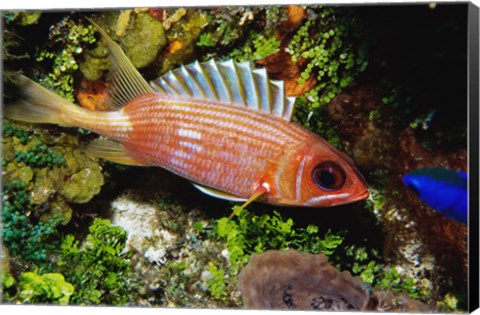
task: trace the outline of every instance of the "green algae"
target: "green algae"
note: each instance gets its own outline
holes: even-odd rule
[[[57,92],[60,95],[74,102],[74,75],[79,67],[77,60],[85,48],[95,42],[94,29],[92,25],[85,25],[80,21],[76,21],[68,16],[53,27],[49,35],[49,41],[45,47],[37,50],[35,57],[36,61],[42,63],[47,63],[51,66],[51,70],[43,77],[39,78],[39,82],[46,87]]]
[[[29,130],[8,122],[3,125],[7,127],[8,132],[4,132],[3,143],[3,178],[4,188],[3,207],[4,243],[9,250],[10,255],[20,257],[27,262],[32,262],[42,264],[55,250],[59,244],[58,226],[69,224],[73,214],[70,203],[83,203],[88,201],[99,192],[100,188],[103,184],[103,177],[100,166],[91,158],[87,156],[78,149],[78,140],[72,136],[62,135],[58,137],[50,134],[46,131],[38,129]],[[28,133],[28,138],[23,138]]]
[[[110,37],[118,43],[128,58],[136,68],[143,68],[148,66],[155,62],[159,53],[167,43],[166,33],[162,23],[149,15],[145,13],[132,13],[128,15],[128,19],[124,20],[120,19],[121,13],[110,12],[97,17],[96,21],[104,30],[108,32]],[[86,51],[83,61],[80,64],[80,70],[85,78],[93,81],[101,78],[105,70],[109,70],[110,64],[108,57],[109,53],[104,43],[100,41],[97,46]],[[120,28],[125,31],[112,32]]]
[[[135,301],[137,290],[136,278],[131,271],[131,253],[125,250],[127,235],[126,231],[119,227],[113,226],[107,220],[96,218],[89,227],[89,233],[86,239],[86,245],[80,249],[79,242],[71,235],[67,235],[63,240],[59,257],[58,269],[75,288],[71,296],[71,304],[96,305],[100,304],[113,305],[128,305]]]
[[[12,131],[16,129],[17,133],[5,133],[3,141],[4,181],[20,181],[26,184],[31,195],[31,202],[37,205],[46,205],[51,203],[53,212],[45,210],[41,220],[48,221],[49,216],[44,213],[52,215],[57,214],[63,217],[62,223],[67,224],[73,212],[67,203],[85,203],[99,193],[104,181],[101,167],[95,160],[88,156],[79,149],[79,143],[77,138],[67,135],[53,136],[42,130],[31,131],[27,142],[22,143],[22,137],[28,131],[8,122]]]
[[[207,25],[210,18],[206,12],[202,10],[187,9],[185,15],[171,26],[166,33],[167,38],[169,45],[167,50],[159,59],[159,74],[163,74],[176,67],[182,64],[188,64],[196,59],[196,45],[200,37],[203,32],[203,28]]]
[[[355,21],[351,16],[347,16],[340,11],[333,8],[313,6],[307,9],[309,16],[307,20],[297,31],[287,46],[287,50],[292,56],[294,62],[302,59],[308,61],[298,81],[301,85],[310,77],[315,77],[318,84],[304,95],[310,102],[309,109],[315,109],[327,104],[344,88],[351,84],[359,73],[363,72],[368,64],[365,45],[357,44],[357,46],[351,43],[357,43],[361,33],[354,28]]]
[[[65,197],[68,201],[76,203],[85,203],[89,201],[93,196],[99,193],[101,187],[104,183],[103,176],[99,167],[97,168],[86,168],[79,171],[71,175],[70,179],[60,188],[59,193]]]
[[[8,12],[2,13],[2,17],[5,19],[6,23],[10,24],[14,23],[23,26],[25,26],[37,24],[42,15],[42,11],[11,11],[13,12]]]
[[[47,303],[65,305],[69,303],[70,296],[74,293],[74,288],[71,283],[66,282],[64,276],[58,273],[50,273],[38,274],[38,269],[33,272],[26,272],[20,275],[18,284],[19,290],[17,299],[24,304],[28,304]]]
[[[142,68],[153,62],[156,58],[158,53],[165,45],[167,40],[165,35],[165,31],[161,22],[155,19],[149,15],[144,13],[140,13],[133,18],[134,20],[126,31],[126,35],[121,37],[119,42],[126,55],[136,68]]]
[[[2,217],[3,229],[2,227],[3,242],[11,256],[19,256],[24,260],[31,263],[43,263],[47,260],[47,256],[51,254],[59,244],[58,233],[56,228],[62,218],[52,217],[48,221],[35,223],[33,216],[37,209],[30,201],[26,184],[18,181],[3,182],[2,213]]]
[[[259,33],[254,33],[251,37],[251,41],[246,41],[244,45],[240,47],[235,49],[229,53],[228,57],[232,58],[238,62],[249,61],[257,61],[263,59],[280,51],[280,44],[282,43],[273,36],[267,38],[263,35]]]
[[[265,11],[271,12],[275,7],[270,8],[252,7],[233,7],[231,8],[223,8],[214,13],[206,11],[208,22],[204,27],[196,43],[197,49],[197,55],[200,60],[206,60],[211,58],[217,56],[223,59],[233,58],[238,61],[250,60],[255,50],[253,46],[253,39],[256,39],[258,50],[262,51],[260,47],[264,36],[274,47],[276,43],[273,37],[273,27],[263,29],[257,22],[265,17]],[[257,54],[258,57],[263,54]]]

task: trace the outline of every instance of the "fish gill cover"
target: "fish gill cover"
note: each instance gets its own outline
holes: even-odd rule
[[[3,118],[2,265],[3,303],[49,303],[212,307],[243,307],[238,276],[252,254],[266,251],[294,249],[314,254],[323,253],[334,267],[359,277],[365,286],[359,289],[368,292],[368,287],[403,294],[446,312],[466,310],[466,225],[449,220],[426,206],[401,183],[401,176],[418,168],[437,167],[466,171],[466,66],[466,4],[441,5],[431,8],[427,4],[412,6],[358,6],[354,7],[298,6],[191,8],[155,8],[100,12],[3,12],[4,34],[5,98],[16,94],[9,80],[20,72],[54,92],[88,109],[103,110],[109,97],[109,52],[86,17],[92,18],[103,27],[147,80],[153,80],[183,64],[215,58],[221,60],[252,61],[256,67],[265,67],[270,78],[284,82],[286,96],[297,96],[294,121],[323,137],[352,158],[367,181],[372,195],[367,201],[333,208],[307,209],[251,204],[245,209],[233,208],[229,203],[203,195],[185,181],[161,169],[118,165],[87,155],[82,147],[97,137],[86,129],[24,124]]]

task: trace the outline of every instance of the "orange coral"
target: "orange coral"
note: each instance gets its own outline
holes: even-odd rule
[[[149,8],[147,13],[154,18],[160,21],[163,21],[166,15],[165,9],[153,8]]]
[[[109,84],[102,79],[94,81],[83,79],[81,82],[76,94],[77,99],[81,106],[93,110],[107,110],[106,102],[109,97],[107,89]]]
[[[307,15],[305,9],[295,5],[288,5],[287,7],[287,11],[288,19],[284,24],[284,26],[293,27],[298,27],[303,20]]]
[[[182,49],[185,48],[185,44],[181,41],[177,39],[175,39],[168,44],[164,57],[167,58],[169,57],[167,56],[173,54]]]

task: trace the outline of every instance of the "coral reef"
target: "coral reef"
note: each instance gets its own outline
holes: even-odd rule
[[[33,132],[17,127],[12,123],[5,122],[4,127],[3,151],[4,181],[22,180],[31,191],[32,202],[38,205],[56,201],[61,202],[59,198],[71,203],[85,203],[98,193],[104,181],[100,165],[80,150],[78,139],[65,134],[53,135],[45,131],[37,130]]]
[[[84,130],[47,126],[19,125],[3,119],[2,160],[3,174],[2,217],[3,228],[2,283],[5,301],[15,303],[101,304],[188,307],[241,307],[243,297],[245,306],[336,310],[433,311],[433,307],[450,312],[465,309],[467,228],[429,209],[401,184],[401,175],[417,168],[436,166],[466,171],[466,113],[460,108],[466,93],[457,68],[463,57],[461,10],[413,8],[296,6],[180,8],[146,8],[84,14],[98,22],[121,47],[146,79],[153,79],[180,65],[212,58],[251,61],[267,70],[270,78],[284,80],[286,94],[298,97],[294,121],[319,134],[351,156],[370,184],[371,198],[366,203],[314,211],[254,205],[241,211],[227,203],[203,196],[186,183],[161,170],[117,166],[85,156],[80,146],[95,137]],[[7,69],[22,72],[61,95],[90,109],[104,110],[108,93],[108,51],[93,27],[75,12],[31,12],[5,12],[3,55]],[[432,27],[423,32],[418,23],[404,24],[405,15]],[[6,84],[5,97],[11,97],[15,91]],[[275,295],[268,291],[275,282],[278,278]],[[454,49],[438,47],[448,41]],[[7,84],[12,72],[4,73]],[[95,216],[109,219],[92,221]],[[430,304],[426,307],[412,298]]]
[[[329,106],[329,115],[342,139],[342,146],[353,156],[360,167],[370,173],[370,184],[374,213],[386,232],[386,238],[383,255],[397,262],[395,267],[404,275],[416,280],[416,286],[426,292],[431,291],[432,281],[436,281],[439,285],[448,279],[465,279],[466,243],[466,226],[450,220],[424,205],[400,183],[402,175],[418,168],[438,166],[451,169],[466,170],[466,149],[447,152],[438,151],[432,153],[421,144],[410,127],[402,129],[402,121],[391,102],[399,102],[398,98],[389,94],[387,89],[378,85],[363,86],[353,85],[333,100]],[[441,266],[449,266],[448,271]],[[445,256],[445,251],[451,253]],[[442,275],[435,277],[431,274]]]
[[[239,278],[239,285],[244,304],[247,308],[262,309],[293,309],[335,311],[364,311],[379,310],[421,312],[432,312],[431,308],[424,304],[404,296],[399,296],[365,287],[360,279],[352,277],[348,272],[340,272],[328,263],[327,257],[322,254],[315,255],[289,250],[285,252],[279,251],[268,251],[262,254],[254,254],[247,265],[241,272]]]
[[[29,263],[42,265],[48,262],[49,257],[57,250],[62,238],[57,228],[69,223],[73,214],[72,204],[79,203],[85,203],[92,199],[94,195],[98,194],[104,182],[100,165],[91,158],[85,155],[79,148],[78,139],[65,134],[58,135],[50,133],[46,130],[34,130],[24,128],[4,120],[3,127],[2,157],[3,175],[2,214],[3,232],[3,243],[12,257],[19,257]]]
[[[127,246],[132,249],[134,254],[132,258],[134,272],[140,276],[139,280],[142,284],[138,303],[142,305],[151,305],[175,307],[218,307],[235,306],[239,304],[239,294],[235,292],[235,285],[230,283],[228,274],[223,281],[226,290],[222,291],[220,295],[212,298],[215,285],[211,282],[215,275],[213,271],[209,266],[215,266],[228,264],[227,258],[222,254],[225,250],[225,244],[208,236],[209,221],[199,209],[186,207],[164,192],[168,186],[168,180],[158,177],[150,179],[155,183],[155,195],[147,189],[127,190],[112,202],[112,223],[123,227],[128,233]],[[143,198],[145,194],[151,196],[147,199]],[[150,187],[151,182],[145,184]]]
[[[147,66],[154,62],[159,52],[166,44],[167,40],[164,28],[161,22],[146,13],[141,13],[129,14],[110,12],[99,17],[97,21],[121,47],[125,54],[131,61],[136,68],[142,68]],[[108,69],[109,65],[108,56],[108,51],[103,43],[100,42],[95,48],[86,52],[84,61],[80,65],[80,69],[85,78],[92,81],[100,79],[103,74],[103,71]]]

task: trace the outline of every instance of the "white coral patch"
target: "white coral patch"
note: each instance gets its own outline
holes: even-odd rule
[[[147,251],[145,252],[144,256],[148,261],[158,264],[156,265],[161,265],[165,264],[165,258],[164,260],[165,255],[165,251],[162,249],[154,249],[153,247],[149,247]]]
[[[112,202],[111,207],[112,205],[113,214],[111,219],[112,225],[121,226],[128,234],[127,245],[139,250],[143,248],[142,244],[146,238],[150,238],[153,236],[159,225],[158,219],[156,215],[156,211],[154,206],[150,204],[140,202],[130,199],[128,195],[123,195]]]
[[[143,201],[138,201],[129,194],[124,194],[116,199],[111,203],[112,211],[112,216],[111,221],[113,225],[122,227],[128,233],[127,246],[144,256],[149,261],[158,264],[164,264],[167,249],[176,243],[177,237],[166,230],[159,230],[160,224],[157,211],[155,204]]]

